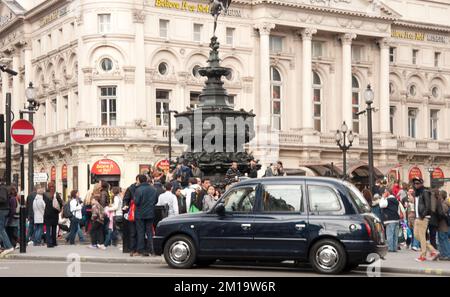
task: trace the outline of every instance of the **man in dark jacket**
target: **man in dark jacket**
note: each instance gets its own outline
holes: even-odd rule
[[[258,169],[257,162],[255,160],[251,160],[250,163],[250,165],[248,171],[248,177],[251,178],[257,178],[258,174]]]
[[[129,209],[132,201],[134,201],[135,193],[138,182],[139,174],[136,178],[136,182],[129,186],[126,191],[124,195],[123,202],[123,213],[125,214],[123,222],[123,253],[130,253],[130,256],[134,256],[137,255],[137,234],[135,221],[128,221],[128,215]]]
[[[148,183],[146,175],[139,175],[139,184],[136,190],[135,197],[136,213],[135,211],[137,233],[138,237],[138,245],[137,249],[140,254],[144,256],[149,256],[149,253],[153,254],[153,233],[152,229],[154,217],[154,212],[155,206],[158,202],[156,189]]]
[[[431,193],[425,189],[423,183],[423,179],[419,177],[413,178],[413,182],[415,190],[415,209],[416,217],[414,225],[414,237],[418,239],[420,243],[421,247],[421,252],[420,257],[415,260],[419,262],[423,262],[427,260],[426,257],[427,251],[430,251],[431,255],[431,259],[434,260],[439,256],[439,252],[429,243],[428,244],[426,238],[426,234],[428,227],[429,221],[431,217]]]
[[[27,242],[31,241],[32,237],[33,239],[34,229],[34,218],[33,203],[37,193],[35,191],[31,193],[30,193],[27,198],[26,203],[27,216],[29,224],[27,235]]]

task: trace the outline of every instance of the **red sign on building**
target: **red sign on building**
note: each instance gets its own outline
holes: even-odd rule
[[[50,173],[51,179],[49,180],[53,181],[56,181],[56,168],[57,167],[53,166],[51,168],[51,175]]]
[[[420,167],[419,169],[416,165],[415,167],[412,167],[409,171],[409,181],[413,181],[411,180],[415,177],[423,178],[422,171],[421,173]]]
[[[97,175],[121,175],[120,167],[117,164],[117,163],[112,160],[107,159],[103,159],[94,163],[93,167],[92,165],[91,173]]]
[[[435,168],[432,174],[432,178],[434,179],[438,179],[445,178],[443,170],[438,167],[436,168]]]
[[[163,160],[161,160],[155,164],[155,167],[160,170],[167,174],[170,170],[170,164],[169,160],[165,159]]]
[[[62,180],[67,181],[67,166],[65,163],[62,167]]]

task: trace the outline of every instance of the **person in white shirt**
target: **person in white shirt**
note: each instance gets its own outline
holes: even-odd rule
[[[122,211],[123,203],[123,192],[121,188],[119,187],[113,187],[112,192],[114,196],[113,200],[113,204],[109,207],[109,211],[112,212],[113,230],[111,238],[114,246],[117,245],[117,242],[119,238],[119,233],[121,238],[122,238],[122,234],[121,232],[123,228],[123,209]]]
[[[79,228],[79,224],[82,218],[82,203],[80,203],[79,195],[78,190],[72,190],[70,196],[70,212],[72,213],[72,217],[70,219],[70,233],[68,237],[68,239],[71,245],[75,245],[75,238],[77,234]]]
[[[160,206],[167,204],[169,207],[169,211],[168,215],[169,217],[174,216],[179,214],[178,202],[176,196],[171,192],[172,188],[172,184],[170,183],[166,183],[165,189],[167,191],[159,196],[157,205]]]
[[[33,235],[33,240],[34,246],[38,246],[41,245],[41,241],[43,233],[43,228],[45,208],[46,205],[43,198],[44,190],[44,189],[39,183],[36,187],[36,191],[37,193],[35,197],[33,202],[34,224],[34,229],[35,231]]]

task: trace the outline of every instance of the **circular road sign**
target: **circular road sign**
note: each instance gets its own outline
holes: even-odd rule
[[[18,144],[23,145],[29,144],[29,143],[33,141],[35,134],[35,130],[32,123],[26,120],[18,120],[12,125],[11,130],[11,136]]]

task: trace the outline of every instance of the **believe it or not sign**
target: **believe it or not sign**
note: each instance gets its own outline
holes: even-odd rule
[[[29,144],[29,143],[33,141],[35,134],[35,130],[32,123],[26,120],[19,120],[15,122],[14,123],[11,128],[11,136],[18,144],[23,145]]]
[[[425,41],[437,43],[441,43],[445,44],[449,43],[449,37],[444,35],[432,34],[430,34],[422,32],[416,32],[401,30],[392,30],[391,33],[391,37],[399,39],[404,39],[418,41]]]
[[[117,163],[112,160],[108,159],[103,159],[94,163],[93,167],[92,165],[91,173],[97,175],[121,175],[120,167],[117,164]]]
[[[33,177],[34,181],[34,183],[46,183],[48,180],[48,174],[44,172],[45,173],[39,172],[35,172]]]
[[[51,181],[56,181],[56,168],[57,167],[53,166],[51,168],[51,175],[50,173],[51,179],[50,177]]]
[[[62,176],[62,180],[67,181],[67,166],[65,163],[62,167],[62,172],[61,170]]]
[[[155,165],[156,168],[162,171],[166,174],[170,171],[170,164],[169,160],[165,159],[163,160],[158,161]]]
[[[40,19],[40,27],[42,27],[54,21],[67,14],[68,10],[67,6],[54,11],[48,15]]]
[[[162,8],[174,9],[179,10],[192,12],[205,13],[209,14],[210,12],[210,8],[209,4],[205,4],[197,3],[199,4],[192,3],[182,0],[183,1],[160,0],[155,0],[155,7]],[[230,8],[225,15],[226,16],[238,17],[242,17],[241,12],[239,9],[232,9]]]
[[[416,166],[412,167],[409,171],[409,181],[411,181],[416,177],[423,178],[421,170]]]

